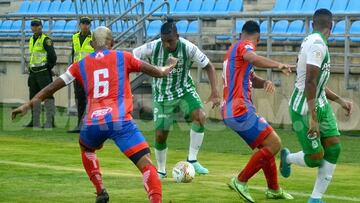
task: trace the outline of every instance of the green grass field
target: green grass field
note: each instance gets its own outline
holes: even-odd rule
[[[78,134],[67,134],[66,130],[71,129],[75,124],[75,117],[68,118],[64,113],[57,113],[56,123],[58,127],[53,130],[31,130],[20,127],[29,121],[29,115],[15,121],[10,121],[10,108],[0,108],[0,195],[0,202],[18,203],[29,202],[94,202],[95,198],[94,190],[83,169],[78,144]],[[242,202],[236,193],[227,188],[226,184],[232,176],[237,175],[247,161],[252,152],[240,138],[220,123],[209,122],[207,128],[204,142],[198,158],[203,165],[208,167],[210,174],[205,176],[197,176],[191,184],[179,184],[174,182],[171,177],[163,181],[163,194],[164,202],[181,203],[196,202]],[[116,147],[111,141],[107,141],[103,149],[97,152],[102,169],[105,185],[110,195],[110,202],[148,202],[142,183],[141,175],[136,168]],[[360,202],[360,159],[359,137],[341,136],[343,150],[333,180],[326,194],[325,199],[327,203],[350,202]],[[294,166],[291,175],[288,179],[280,178],[281,187],[293,194],[296,199],[291,202],[305,202],[311,192],[316,173],[316,169],[301,168]],[[186,158],[189,139],[188,132],[189,126],[183,122],[175,126],[168,140],[169,151],[167,167],[169,175],[175,163]],[[271,200],[265,199],[264,191],[267,185],[261,172],[249,181],[250,191],[257,202],[289,202],[291,201]],[[300,150],[295,135],[289,130],[278,129],[277,133],[281,136],[283,144],[293,150]],[[153,146],[154,135],[152,121],[137,121],[140,128],[151,146]]]

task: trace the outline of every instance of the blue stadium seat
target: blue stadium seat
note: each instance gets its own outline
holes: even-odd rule
[[[272,33],[277,34],[285,34],[287,31],[289,24],[290,23],[286,20],[281,20],[277,22],[276,22],[273,27]],[[275,41],[285,41],[286,39],[286,37],[273,37],[271,38]]]
[[[202,6],[200,10],[201,13],[208,13],[206,14],[212,13],[213,10],[215,5],[215,0],[207,0],[206,3],[202,4]]]
[[[319,0],[317,6],[316,5],[316,10],[322,8],[324,8],[330,10],[331,8],[331,7],[333,0]]]
[[[231,12],[239,12],[243,11],[243,0],[229,0],[228,10],[226,11]]]
[[[168,1],[170,5],[170,13],[172,13],[174,9],[176,4],[176,0],[168,0]],[[165,13],[167,12],[167,8],[165,5],[162,10],[162,13],[166,14]]]
[[[72,4],[71,0],[66,0],[62,2],[60,7],[59,12],[64,13],[72,13],[71,10]],[[80,9],[80,5],[78,3],[77,5],[79,8],[77,9]],[[75,7],[74,5],[73,7]],[[74,9],[75,11],[75,8]]]
[[[351,12],[358,13],[360,12],[360,1],[358,0],[350,0],[346,9],[347,12]]]
[[[188,0],[178,0],[175,5],[175,7],[173,11],[175,13],[181,13],[186,12],[188,8],[189,2]]]
[[[51,2],[48,12],[49,13],[59,13],[59,10],[61,5],[61,1],[60,0],[56,0],[52,2]]]
[[[144,11],[145,13],[149,13],[150,10],[153,3],[153,0],[145,0],[144,3]]]
[[[215,4],[215,6],[213,10],[213,11],[216,15],[217,13],[219,14],[223,14],[228,13],[228,10],[229,0],[217,0]]]
[[[33,34],[31,28],[31,20],[27,20],[26,22],[25,20],[25,36],[28,37],[32,36]]]
[[[184,34],[186,33],[188,28],[188,24],[189,24],[187,20],[180,20],[182,21],[178,21],[176,24],[177,29],[179,34]]]
[[[155,20],[150,22],[148,27],[147,30],[147,36],[149,37],[153,37],[157,36],[160,32],[160,28],[163,23],[161,23],[163,22],[159,20]]]
[[[78,31],[78,24],[77,20],[71,20],[67,22],[64,28],[64,32],[63,36],[68,38],[72,37],[73,34]]]
[[[304,22],[301,20],[296,20],[292,22],[289,25],[287,32],[289,34],[304,34],[305,32],[304,26]],[[290,41],[300,41],[304,38],[302,37],[288,37],[287,39]]]
[[[348,0],[333,0],[333,5],[332,3],[331,11],[337,13],[335,12],[340,12],[340,13],[345,11],[346,7],[348,3]]]
[[[123,26],[124,22],[120,20],[111,25],[112,32],[117,34],[124,31],[123,28]]]
[[[286,10],[288,12],[301,12],[301,9],[303,4],[303,0],[290,0],[288,6]]]
[[[288,6],[289,2],[289,0],[276,0],[276,1],[272,10],[274,12],[285,12]]]
[[[301,12],[312,13],[315,11],[315,8],[318,3],[318,0],[305,0],[302,6],[301,11]]]
[[[40,3],[40,1],[32,1],[30,4],[29,8],[27,13],[37,13],[39,9]]]
[[[126,10],[125,3],[124,1],[114,1],[114,3],[113,7],[110,8],[111,15],[112,14],[118,14],[122,13]]]
[[[27,13],[30,5],[30,1],[23,1],[20,6],[18,11],[16,12],[19,13]]]
[[[263,40],[267,40],[268,38],[266,35],[268,31],[267,26],[268,21],[267,20],[260,23],[260,29],[261,35],[260,39]],[[274,23],[271,24],[272,28],[274,27]]]
[[[199,22],[197,21],[191,21],[193,22],[189,23],[188,30],[187,29],[187,34],[191,34],[198,33],[199,29]]]
[[[345,34],[345,21],[343,20],[335,24],[334,28],[332,32],[332,34]],[[345,39],[346,38],[342,37],[336,36],[338,37],[331,37],[330,36],[329,41],[344,41]]]
[[[52,36],[57,37],[63,37],[63,33],[65,29],[66,21],[64,20],[59,20],[55,21],[53,25],[52,32],[53,33]]]
[[[242,30],[243,25],[245,24],[245,20],[237,19],[236,18],[235,32],[237,36],[236,35],[237,40],[239,40],[240,34]],[[216,40],[222,41],[226,41],[231,39],[231,36],[227,35],[218,35],[220,36],[216,36]],[[232,28],[230,32],[229,34],[232,34]]]
[[[203,1],[201,0],[191,0],[189,4],[189,6],[186,12],[193,13],[198,13],[200,11]]]
[[[17,21],[13,21],[13,22],[10,29],[11,32],[7,35],[14,37],[21,36],[21,32],[22,20],[15,20]]]
[[[39,14],[48,13],[48,12],[50,5],[50,1],[48,0],[44,0],[46,1],[41,1],[40,4],[38,11]]]
[[[355,21],[351,26],[350,30],[350,34],[360,34],[360,21]],[[360,37],[351,37],[351,41],[356,42],[360,42]]]
[[[49,21],[42,21],[43,26],[42,31],[45,33],[49,32]]]
[[[10,20],[6,20],[2,22],[0,29],[0,36],[3,37],[7,37],[9,33],[8,32],[11,28],[13,21]]]

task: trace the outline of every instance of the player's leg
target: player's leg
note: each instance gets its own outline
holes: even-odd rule
[[[177,101],[159,102],[154,101],[154,113],[155,135],[155,155],[157,162],[157,164],[158,174],[160,178],[166,178],[167,174],[166,173],[166,168],[167,150],[168,150],[166,141],[169,133],[170,128],[173,122],[173,111],[177,104]]]
[[[111,135],[111,139],[113,139],[122,152],[136,165],[139,170],[143,175],[143,180],[146,192],[148,193],[149,200],[153,203],[157,203],[161,202],[162,196],[162,192],[161,183],[155,167],[151,161],[150,154],[150,150],[148,144],[145,140],[143,136],[133,121],[127,121],[121,122],[114,123],[114,128],[116,131]]]
[[[100,166],[99,161],[96,155],[96,150],[101,148],[103,143],[107,138],[107,131],[101,130],[100,126],[96,125],[92,126],[86,126],[81,130],[80,134],[79,145],[80,143],[82,162],[85,170],[90,180],[93,184],[96,190],[97,195],[96,202],[99,203],[105,203],[109,201],[109,197],[104,187],[103,181],[102,179]]]
[[[186,93],[181,99],[180,102],[180,109],[184,112],[186,116],[191,116],[192,124],[190,131],[190,136],[189,151],[187,159],[188,162],[192,163],[195,169],[196,173],[201,174],[208,174],[209,172],[207,168],[203,167],[200,163],[197,158],[198,153],[203,141],[204,137],[205,122],[206,118],[202,103],[199,96],[196,91]]]
[[[340,154],[341,150],[340,142],[338,137],[340,134],[337,128],[336,119],[334,114],[330,106],[331,105],[327,105],[320,109],[318,113],[320,117],[319,127],[320,127],[321,138],[321,142],[324,149],[324,156],[322,165],[318,169],[317,177],[315,183],[313,190],[308,202],[320,202],[322,197],[326,191],[332,179],[336,166],[337,161]]]
[[[262,168],[266,165],[268,161],[272,159],[275,153],[279,150],[280,146],[280,140],[272,133],[273,131],[272,127],[261,117],[257,116],[254,112],[248,112],[240,117],[232,118],[228,118],[224,120],[225,125],[229,127],[240,135],[247,143],[253,149],[259,147],[259,150],[254,153],[244,168],[239,174],[237,178],[231,179],[229,186],[240,194],[241,197],[250,202],[254,202],[254,200],[251,196],[249,192],[247,184],[248,180],[252,177]]]
[[[323,148],[320,142],[320,137],[311,137],[307,135],[308,129],[309,117],[306,115],[301,115],[295,112],[290,109],[290,114],[293,125],[293,128],[296,134],[300,144],[303,150],[295,153],[291,153],[287,148],[282,149],[280,155],[281,159],[280,166],[280,172],[283,177],[289,177],[291,172],[290,164],[294,164],[299,166],[318,167],[322,165],[323,159]]]
[[[273,156],[263,163],[262,169],[264,173],[267,183],[268,189],[265,194],[268,199],[294,199],[291,195],[280,188],[278,181],[277,166],[276,167],[275,155],[277,154],[281,147],[281,142],[280,138],[275,131],[272,131],[264,140],[260,146],[258,148],[262,149],[261,148],[265,147],[271,152]]]

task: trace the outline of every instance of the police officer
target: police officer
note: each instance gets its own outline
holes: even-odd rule
[[[80,17],[80,21],[79,28],[80,26],[80,31],[74,34],[72,38],[73,46],[72,52],[72,56],[73,62],[75,62],[79,61],[89,54],[90,53],[94,52],[94,50],[90,43],[91,43],[92,34],[90,30],[90,26],[91,20],[89,17]],[[84,89],[82,85],[76,81],[74,81],[74,92],[76,101],[78,120],[77,125],[73,130],[67,131],[70,133],[79,133],[80,131],[80,127],[82,118],[84,114],[86,107],[86,97]]]
[[[55,66],[57,58],[53,45],[53,42],[46,34],[42,33],[42,22],[39,18],[35,18],[31,20],[31,28],[33,35],[29,41],[29,46],[30,58],[28,70],[29,72],[28,84],[29,90],[29,95],[30,99],[36,95],[40,90],[52,82],[52,68]],[[55,105],[53,95],[44,101],[44,104],[46,112],[46,120],[43,126],[45,128],[53,128],[54,126]],[[32,118],[30,122],[26,127],[40,127],[40,122],[41,104],[39,103],[32,107]]]

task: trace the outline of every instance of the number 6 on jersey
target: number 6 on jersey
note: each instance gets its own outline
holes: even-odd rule
[[[104,68],[106,69],[102,69],[94,71],[94,98],[98,98],[108,96],[109,90],[109,81],[105,80],[104,81],[100,81],[100,75],[102,75],[102,78],[106,79],[109,78],[109,74],[108,69]]]

